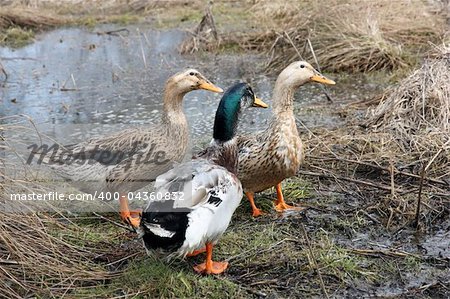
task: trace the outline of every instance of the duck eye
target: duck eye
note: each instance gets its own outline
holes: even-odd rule
[[[301,63],[300,68],[304,68],[306,66],[302,64]]]
[[[196,74],[194,72],[190,72],[189,74],[190,76],[194,76]]]

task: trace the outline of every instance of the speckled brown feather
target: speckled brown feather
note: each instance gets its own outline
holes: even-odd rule
[[[252,136],[239,136],[238,141],[239,153],[238,176],[242,183],[246,192],[259,192],[274,186],[287,178],[296,174],[303,160],[303,146],[297,131],[294,117],[274,118],[268,128],[264,131]]]
[[[303,79],[295,80],[296,65],[292,64],[282,72],[278,78],[275,85],[273,97],[273,115],[268,128],[263,131],[253,135],[238,136],[238,146],[239,150],[238,165],[238,176],[246,192],[259,192],[274,186],[285,179],[295,175],[298,171],[304,156],[302,142],[298,134],[293,110],[294,92],[300,85],[306,82],[307,78]]]
[[[125,158],[109,165],[93,160],[89,160],[82,165],[70,164],[50,165],[59,175],[78,184],[79,189],[85,192],[103,191],[126,192],[138,190],[151,182],[159,175],[170,169],[174,162],[181,162],[185,155],[188,143],[188,126],[186,118],[182,110],[182,101],[184,96],[189,90],[180,90],[173,79],[178,74],[167,81],[164,97],[164,110],[161,123],[157,125],[128,129],[106,137],[94,138],[85,142],[69,146],[74,156],[81,152],[85,153],[94,152],[98,155],[110,152],[123,154]],[[164,157],[158,161],[142,163],[145,158],[152,160],[157,152],[164,153]],[[139,162],[138,156],[144,157]]]

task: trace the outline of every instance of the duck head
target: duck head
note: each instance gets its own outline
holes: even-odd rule
[[[183,71],[176,74],[169,79],[167,85],[171,88],[177,90],[179,93],[184,94],[191,91],[195,90],[202,89],[214,92],[218,92],[219,93],[224,91],[212,83],[204,76],[198,71],[194,69],[188,69]]]
[[[327,78],[321,74],[316,70],[308,63],[304,61],[297,61],[292,63],[281,72],[277,80],[282,80],[285,86],[290,86],[296,88],[306,83],[313,82],[330,85],[334,85],[336,83],[332,80]]]
[[[235,135],[238,122],[238,118],[242,110],[251,107],[267,108],[269,106],[260,99],[256,97],[250,85],[246,83],[237,83],[228,89],[222,97],[217,110],[215,118],[213,138],[217,141],[224,142],[231,140]]]

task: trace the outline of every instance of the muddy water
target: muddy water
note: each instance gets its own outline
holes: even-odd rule
[[[0,87],[0,117],[21,114],[30,116],[41,132],[49,135],[64,143],[75,142],[94,135],[102,135],[124,128],[158,122],[160,118],[162,93],[165,81],[171,75],[187,67],[197,68],[206,76],[225,89],[234,83],[243,80],[252,83],[257,94],[270,104],[271,92],[275,78],[257,72],[262,62],[262,58],[252,55],[180,55],[176,49],[186,34],[178,30],[157,31],[147,28],[132,26],[128,27],[129,32],[121,32],[119,36],[106,35],[97,33],[118,28],[103,26],[90,31],[77,28],[60,29],[40,35],[34,43],[20,49],[14,50],[0,47],[0,56],[9,75],[9,80]],[[213,118],[220,96],[206,91],[193,91],[186,96],[184,105],[194,140],[211,136]],[[322,113],[324,109],[320,108],[312,112],[308,105],[327,107],[327,102],[316,86],[308,85],[297,94],[296,111],[307,127],[339,124],[339,117]],[[254,131],[265,127],[270,113],[270,109],[251,109],[243,119],[241,126],[242,131]],[[83,125],[89,124],[89,130]],[[3,119],[2,122],[12,121]]]

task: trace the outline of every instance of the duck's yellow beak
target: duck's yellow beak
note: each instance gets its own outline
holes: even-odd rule
[[[264,108],[268,108],[269,106],[260,99],[255,97],[255,98],[254,102],[252,106],[255,107]]]
[[[320,83],[330,85],[334,85],[336,84],[335,81],[331,80],[320,74],[315,74],[317,75],[313,75],[310,79],[311,81]]]
[[[203,81],[205,82],[200,83],[199,88],[200,89],[202,89],[214,92],[221,93],[223,92],[223,89],[220,88],[209,82]]]

